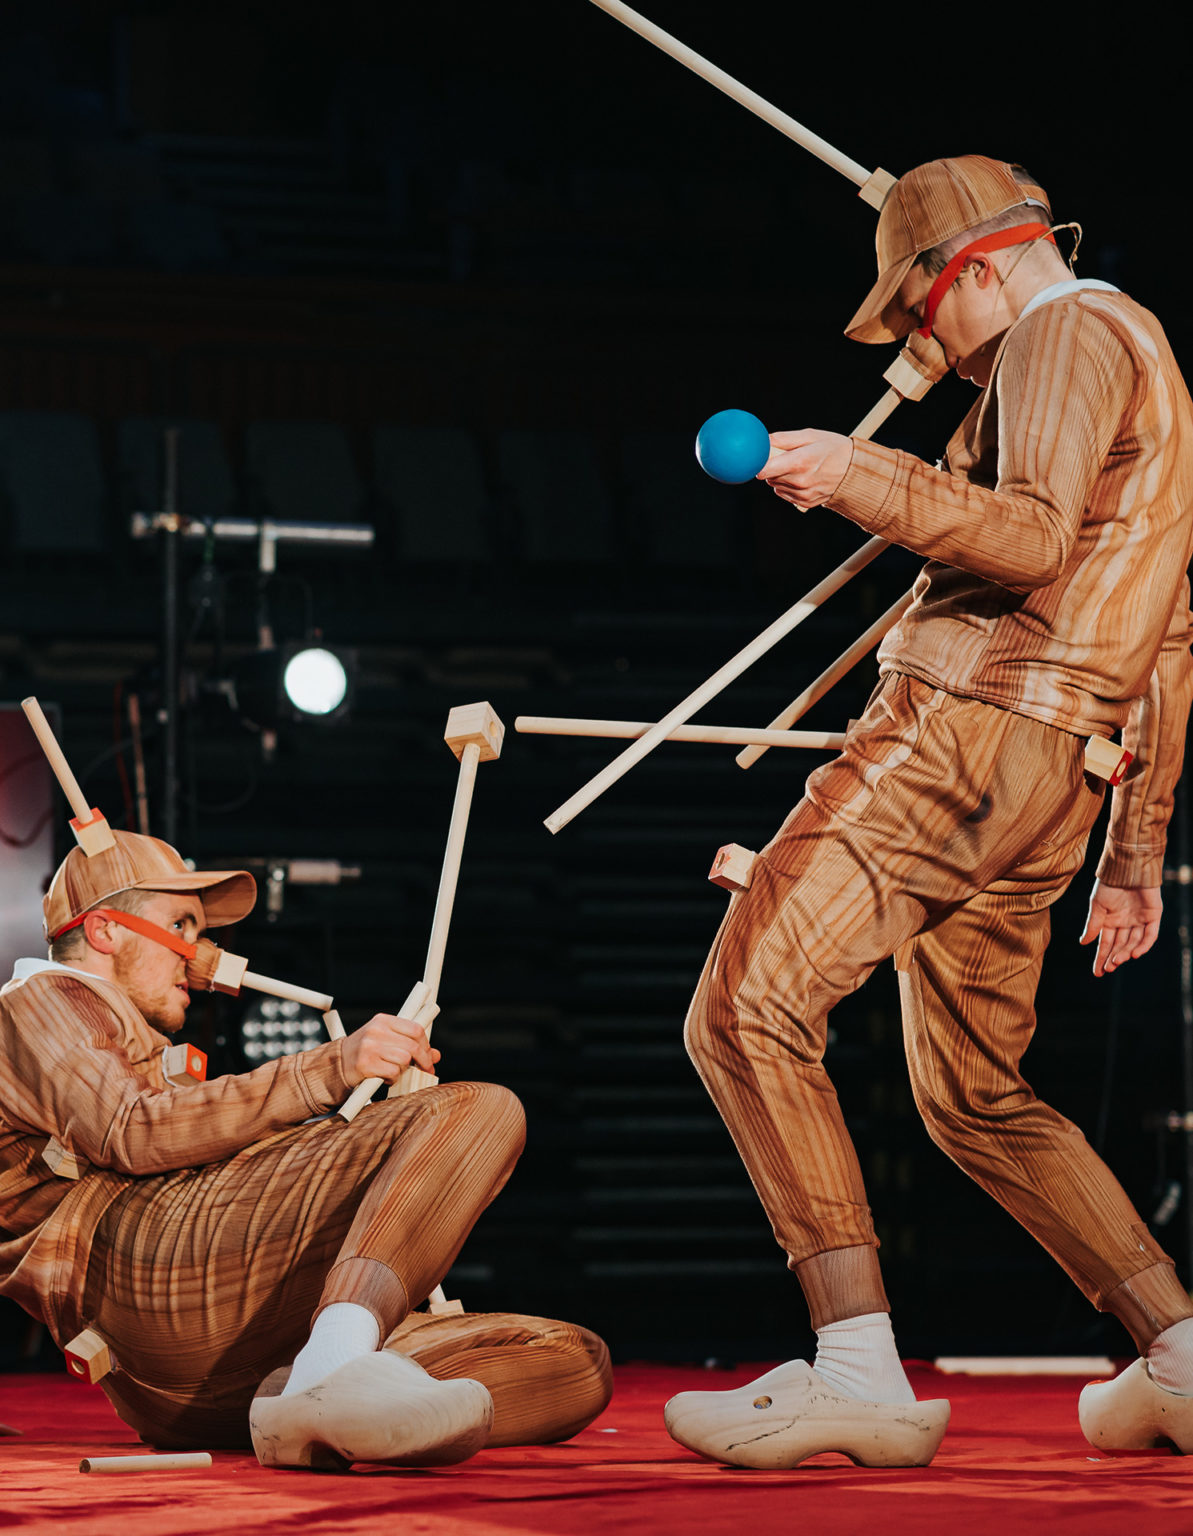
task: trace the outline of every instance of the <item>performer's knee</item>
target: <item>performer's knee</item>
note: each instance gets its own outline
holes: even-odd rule
[[[501,1085],[483,1082],[469,1082],[453,1085],[460,1095],[454,1111],[466,1114],[490,1148],[505,1147],[512,1159],[516,1159],[524,1147],[526,1132],[525,1112],[520,1101],[513,1092]]]
[[[910,1075],[913,1097],[926,1129],[933,1142],[964,1169],[967,1161],[967,1154],[988,1138],[1003,1133],[997,1105],[979,1092],[965,1094],[957,1083],[944,1083],[937,1079],[930,1081],[913,1070]]]

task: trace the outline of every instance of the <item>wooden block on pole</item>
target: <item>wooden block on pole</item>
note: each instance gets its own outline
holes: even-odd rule
[[[1085,770],[1095,776],[1104,779],[1113,787],[1122,783],[1128,769],[1134,759],[1132,754],[1119,744],[1096,735],[1090,737],[1086,746],[1084,760]]]
[[[753,865],[757,856],[755,852],[735,843],[722,846],[718,851],[708,876],[709,881],[733,892],[749,889],[752,879]]]
[[[471,742],[479,748],[478,761],[489,761],[500,757],[505,731],[503,723],[487,701],[469,705],[454,707],[449,713],[444,739],[459,760],[465,748]]]
[[[93,1329],[85,1329],[66,1345],[64,1351],[68,1373],[75,1379],[91,1384],[96,1384],[106,1375],[117,1368],[116,1360],[105,1341]]]
[[[864,183],[859,188],[858,197],[872,207],[881,210],[888,194],[895,184],[898,178],[881,168],[875,168]]]

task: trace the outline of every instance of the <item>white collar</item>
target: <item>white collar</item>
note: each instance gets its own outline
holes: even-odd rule
[[[1079,291],[1090,290],[1120,292],[1114,285],[1099,279],[1079,279],[1073,278],[1055,283],[1037,292],[1025,305],[1017,318],[1021,319],[1033,310],[1056,299]]]
[[[67,974],[82,975],[101,980],[107,979],[77,967],[67,966],[52,961],[33,958],[20,958],[14,964],[12,980],[22,982],[34,975],[44,972],[62,972]]]

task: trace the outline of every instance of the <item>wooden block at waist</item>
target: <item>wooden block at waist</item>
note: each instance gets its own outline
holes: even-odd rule
[[[64,1351],[68,1373],[75,1379],[91,1384],[96,1384],[105,1376],[116,1369],[116,1361],[105,1341],[93,1329],[85,1329],[66,1345]]]
[[[505,726],[487,701],[474,704],[454,707],[449,713],[444,739],[458,759],[462,756],[465,746],[474,742],[479,748],[479,761],[494,760],[500,756],[505,730]]]
[[[732,843],[719,848],[708,876],[709,881],[733,892],[748,889],[751,883],[754,862],[757,856],[754,852],[740,845]]]
[[[1096,735],[1090,737],[1085,748],[1084,766],[1087,772],[1106,781],[1112,786],[1118,786],[1122,782],[1133,760],[1133,755],[1119,744]]]
[[[207,1055],[196,1047],[184,1044],[177,1044],[165,1048],[163,1052],[163,1070],[167,1078],[187,1077],[198,1082],[206,1081]]]
[[[57,1176],[65,1179],[76,1180],[81,1176],[82,1169],[75,1154],[64,1147],[56,1137],[51,1137],[42,1154],[44,1161]]]

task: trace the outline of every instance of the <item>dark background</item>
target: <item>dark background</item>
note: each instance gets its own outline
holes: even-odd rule
[[[302,639],[312,623],[360,658],[353,713],[325,728],[283,723],[272,762],[219,687],[253,653],[258,594],[251,549],[187,546],[182,555],[184,655],[179,845],[203,865],[332,857],[361,868],[351,884],[286,888],[281,909],[226,936],[257,970],[332,991],[350,1026],[397,1004],[421,970],[456,771],[441,734],[450,707],[487,697],[511,729],[501,761],[481,768],[435,1030],[446,1075],[492,1077],[518,1090],[530,1114],[529,1148],[509,1188],[478,1226],[447,1288],[476,1310],[504,1307],[573,1317],[605,1332],[619,1358],[767,1358],[806,1347],[806,1313],[730,1143],[683,1054],[679,1025],[725,898],[703,878],[719,843],[761,846],[798,794],[813,757],[774,751],[745,776],[722,748],[664,746],[554,839],[541,819],[615,753],[615,744],[514,736],[517,713],[657,718],[859,544],[857,530],[822,513],[801,517],[760,487],[713,488],[690,453],[698,423],[731,404],[780,426],[853,427],[879,396],[890,352],[847,344],[840,332],[872,278],[873,212],[843,179],[587,3],[308,4],[38,4],[0,11],[0,697],[58,704],[68,756],[114,825],[133,825],[125,703],[135,691],[147,722],[151,812],[160,834],[161,549],[130,536],[130,514],[161,504],[160,428],[182,423],[181,510],[373,523],[370,555],[309,555],[284,546],[264,599],[279,641]],[[1086,233],[1079,272],[1116,281],[1162,315],[1179,358],[1191,348],[1183,262],[1183,64],[1173,24],[1047,32],[1029,12],[818,13],[769,3],[646,0],[652,18],[863,163],[897,172],[940,154],[983,152],[1025,162]],[[863,1159],[903,1353],[1128,1351],[1125,1333],[1097,1317],[1045,1255],[929,1144],[909,1099],[893,975],[886,967],[835,1013],[830,1065]],[[1087,1129],[1150,1217],[1179,1177],[1181,1146],[1150,1117],[1182,1107],[1176,901],[1155,953],[1099,985],[1076,944],[1091,868],[1058,907],[1028,1074],[1038,1090]],[[715,722],[765,723],[909,583],[918,561],[893,550],[702,714]],[[969,399],[953,378],[894,418],[881,436],[935,460]],[[189,1032],[222,1070],[240,1068],[237,1001],[197,999]],[[875,675],[865,665],[807,721],[837,730],[861,708]],[[8,1363],[25,1366],[40,1341],[8,1310]],[[1183,1210],[1156,1231],[1186,1267]]]

